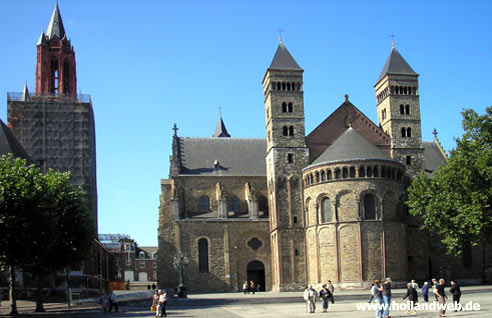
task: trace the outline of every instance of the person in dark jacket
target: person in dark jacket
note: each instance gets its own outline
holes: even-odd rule
[[[382,285],[383,291],[382,293],[383,297],[384,309],[383,317],[385,318],[389,318],[390,316],[389,311],[390,313],[391,295],[392,297],[391,290],[391,284],[392,280],[388,277],[384,282],[383,287]]]
[[[423,297],[424,301],[424,302],[428,302],[428,297],[429,287],[430,287],[428,282],[424,282],[424,285],[422,286],[421,293]]]
[[[458,307],[461,312],[462,308],[462,307],[460,303],[461,292],[460,287],[456,282],[455,280],[451,280],[451,287],[449,291],[453,296],[453,301],[455,308],[454,312],[458,311]]]
[[[407,311],[406,313],[409,314],[412,308],[413,310],[412,316],[417,314],[416,308],[415,310],[415,305],[418,301],[418,294],[414,287],[412,283],[408,283],[407,285],[407,289],[406,294],[403,298],[404,299],[408,298],[408,299],[410,302],[410,306]]]

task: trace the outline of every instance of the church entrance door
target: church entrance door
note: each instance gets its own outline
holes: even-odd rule
[[[260,287],[259,290],[261,291],[265,291],[265,268],[263,263],[259,261],[255,260],[256,261],[251,261],[247,266],[247,278],[248,282],[252,281],[256,284],[255,285]]]

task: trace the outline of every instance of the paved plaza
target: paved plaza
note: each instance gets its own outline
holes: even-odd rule
[[[280,294],[268,293],[258,293],[254,295],[232,294],[214,294],[192,295],[186,300],[176,300],[169,303],[168,310],[168,317],[177,317],[190,318],[194,317],[213,318],[219,317],[238,318],[280,317],[284,318],[295,317],[307,317],[328,316],[342,318],[368,317],[372,318],[376,316],[373,310],[357,310],[357,304],[367,304],[369,292],[363,291],[337,291],[339,301],[330,306],[328,313],[321,313],[321,303],[317,302],[317,310],[315,314],[306,313],[306,306],[302,299],[301,293],[284,293]],[[121,304],[119,313],[103,313],[99,307],[79,307],[69,313],[61,308],[57,310],[48,308],[48,312],[40,314],[34,314],[31,309],[29,314],[17,317],[75,317],[79,318],[100,317],[153,317],[154,313],[149,311],[151,300],[140,300]],[[480,286],[473,289],[463,288],[462,305],[471,302],[481,305],[479,311],[446,312],[448,317],[461,317],[488,318],[492,317],[492,288],[488,286]],[[434,311],[419,311],[417,317],[438,317],[438,313]],[[392,317],[415,317],[400,310],[390,312]],[[402,298],[403,290],[395,290],[393,300],[399,303],[403,302]],[[1,307],[3,316],[8,308],[8,302],[3,301]]]

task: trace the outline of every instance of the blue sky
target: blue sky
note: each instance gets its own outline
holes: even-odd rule
[[[128,233],[141,245],[157,245],[157,223],[161,179],[168,177],[172,125],[176,122],[181,136],[210,136],[216,127],[219,106],[229,133],[234,137],[265,137],[265,126],[261,80],[274,55],[278,42],[277,28],[284,29],[283,42],[304,70],[306,133],[310,132],[344,101],[344,94],[349,94],[351,102],[376,123],[377,119],[374,85],[391,49],[391,33],[395,34],[396,48],[419,75],[423,140],[433,140],[432,130],[436,128],[443,146],[447,151],[455,146],[454,138],[462,134],[460,111],[466,107],[481,113],[492,104],[491,74],[492,70],[492,1],[259,1],[190,1],[58,0],[66,31],[76,51],[78,91],[91,95],[95,114],[96,130],[100,233]],[[46,29],[55,4],[55,0],[1,0],[0,18],[3,34],[0,56],[0,92],[5,97],[0,104],[0,118],[6,122],[6,92],[21,91],[25,82],[34,91],[36,43],[42,29]]]

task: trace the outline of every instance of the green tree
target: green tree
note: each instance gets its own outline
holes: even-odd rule
[[[15,268],[21,268],[32,275],[39,281],[43,277],[59,270],[77,267],[86,258],[95,238],[95,229],[91,214],[88,210],[81,189],[68,183],[71,174],[56,172],[50,169],[46,174],[42,174],[39,168],[32,165],[27,167],[25,160],[15,159],[11,156],[3,156],[0,160],[0,238],[2,242],[0,249],[0,264],[10,269],[11,282],[10,287],[11,313],[16,314],[15,293]],[[43,311],[41,293],[38,293],[38,298],[36,311]],[[38,289],[42,286],[38,283]]]
[[[464,135],[456,140],[456,149],[452,150],[446,163],[433,173],[431,177],[424,174],[414,179],[409,189],[409,198],[407,202],[411,214],[419,217],[423,222],[423,227],[442,236],[442,242],[448,249],[449,253],[460,254],[463,247],[470,244],[474,246],[481,242],[489,240],[492,233],[492,108],[487,106],[485,115],[480,115],[470,109],[462,111]]]
[[[33,262],[32,253],[36,252],[39,231],[33,231],[33,229],[39,228],[45,218],[43,214],[45,210],[41,207],[44,199],[44,178],[39,168],[33,165],[27,166],[26,161],[18,158],[14,159],[12,155],[0,157],[0,265],[3,270],[8,270],[10,274],[9,288],[11,307],[11,314],[17,314],[15,291],[15,269],[24,266]]]
[[[90,249],[96,236],[92,215],[88,209],[81,189],[69,183],[70,173],[56,172],[50,169],[45,175],[45,215],[49,220],[49,224],[43,228],[42,244],[40,244],[43,248],[36,253],[36,261],[24,269],[33,275],[38,282],[36,311],[44,311],[40,282],[42,278],[59,270],[77,268],[88,257]]]

